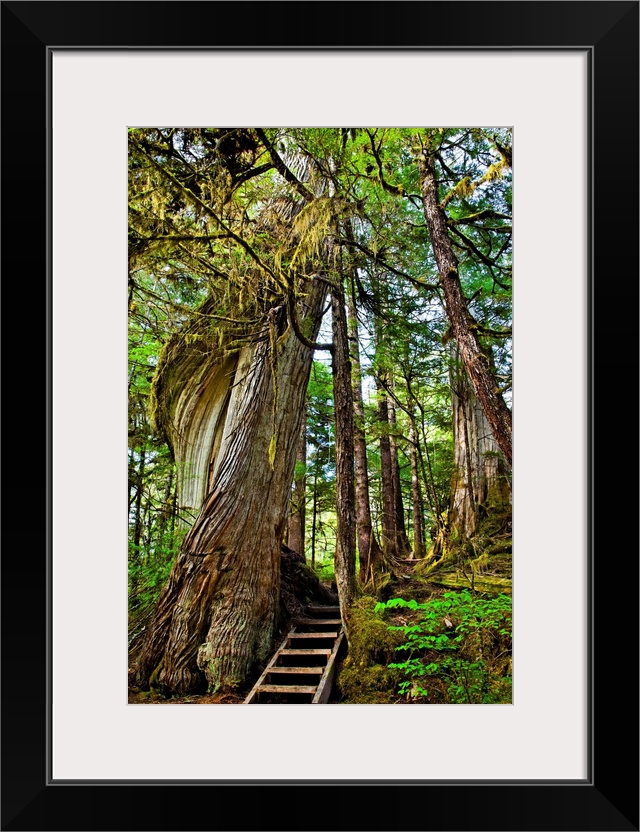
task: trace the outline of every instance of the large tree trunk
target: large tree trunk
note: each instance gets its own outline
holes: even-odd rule
[[[335,564],[335,574],[342,620],[348,635],[349,608],[355,597],[356,584],[355,579],[356,529],[354,473],[354,441],[353,398],[344,293],[341,286],[332,288],[332,316],[333,338],[332,363],[335,413],[336,483],[337,534]]]
[[[481,405],[494,436],[509,466],[512,466],[512,420],[510,411],[497,389],[495,377],[491,371],[488,360],[479,343],[461,286],[458,271],[458,265],[448,233],[446,215],[438,201],[436,172],[432,155],[426,150],[418,159],[421,181],[422,198],[426,222],[439,273],[439,282],[443,292],[445,308],[454,337],[459,346],[460,354],[476,396]]]
[[[348,305],[348,319],[350,350],[352,369],[352,380],[354,411],[355,494],[356,500],[356,520],[359,561],[359,580],[362,585],[372,580],[382,561],[382,553],[374,531],[371,516],[366,442],[365,427],[365,416],[362,389],[357,315],[352,295],[350,293]]]
[[[452,357],[450,371],[451,384],[455,467],[451,492],[451,505],[449,515],[449,529],[461,536],[469,537],[477,531],[480,507],[488,508],[508,504],[511,499],[511,487],[508,468],[483,411],[475,395],[459,356],[459,349],[455,344],[452,348]]]
[[[305,557],[305,517],[306,487],[306,433],[307,425],[305,412],[302,422],[296,449],[296,476],[294,480],[291,501],[291,511],[288,524],[288,547]]]
[[[277,617],[281,543],[293,475],[296,449],[313,352],[288,330],[279,337],[275,356],[269,338],[242,348],[236,358],[216,359],[211,350],[186,346],[184,337],[175,341],[166,352],[156,387],[158,417],[173,443],[179,470],[181,502],[194,506],[198,490],[206,483],[206,497],[195,523],[186,536],[141,647],[136,669],[136,683],[144,687],[154,683],[166,691],[181,694],[202,688],[204,679],[210,690],[243,684],[255,663],[265,660],[269,653]],[[325,289],[319,281],[309,281],[300,320],[308,319],[308,329],[314,336],[319,326]]]

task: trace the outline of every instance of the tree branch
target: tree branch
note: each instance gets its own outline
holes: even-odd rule
[[[511,216],[499,213],[490,209],[485,209],[465,217],[455,219],[448,217],[447,220],[447,224],[451,226],[462,224],[469,224],[487,218],[511,220]]]
[[[376,263],[382,266],[390,272],[402,277],[418,287],[434,291],[438,290],[439,286],[436,284],[430,284],[412,276],[392,266],[363,244],[359,243],[354,239],[344,238],[338,238],[337,241],[348,246],[354,247],[361,251],[369,257]]]
[[[231,230],[217,214],[214,210],[195,194],[192,190],[184,185],[151,156],[146,151],[137,141],[132,140],[144,156],[159,170],[161,174],[191,198],[193,202],[214,219],[214,220],[228,235],[232,239],[245,250],[258,266],[270,276],[276,284],[285,289],[281,282],[271,268],[261,260],[259,256],[245,240]]]
[[[374,138],[370,130],[367,129],[366,131],[369,138],[372,152],[378,168],[378,179],[385,190],[390,193],[399,196],[407,196],[403,186],[396,186],[389,183],[385,180],[382,164],[377,148],[376,149]]]
[[[500,269],[501,267],[497,265],[496,259],[492,259],[483,254],[476,246],[471,239],[470,239],[456,228],[451,226],[451,231],[462,240],[465,247],[474,254],[486,265]]]

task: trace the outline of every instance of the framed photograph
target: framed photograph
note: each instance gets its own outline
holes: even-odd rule
[[[4,226],[4,288],[10,298],[10,390],[24,391],[27,367],[35,360],[38,374],[25,386],[43,393],[36,407],[29,394],[16,420],[32,454],[11,462],[11,494],[21,494],[20,528],[30,530],[34,513],[45,521],[36,546],[4,547],[3,830],[102,829],[261,829],[638,830],[637,603],[636,489],[627,484],[637,478],[637,424],[630,424],[629,392],[637,388],[638,230],[638,2],[596,2],[83,2],[3,2]],[[496,127],[512,135],[514,243],[513,701],[495,705],[336,705],[328,711],[281,704],[280,709],[137,705],[127,701],[126,427],[127,421],[127,158],[130,129],[231,125],[270,128]],[[33,500],[33,469],[44,461],[47,469]],[[37,332],[44,342],[21,355]]]

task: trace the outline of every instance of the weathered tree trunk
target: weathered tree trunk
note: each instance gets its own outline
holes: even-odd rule
[[[183,543],[140,650],[135,676],[138,686],[156,685],[169,692],[182,694],[201,688],[205,679],[209,690],[242,684],[254,664],[267,658],[277,618],[281,543],[294,469],[296,448],[313,353],[289,329],[279,336],[275,356],[268,338],[242,348],[237,356],[220,360],[211,351],[190,347],[179,337],[166,352],[156,386],[158,416],[173,443],[183,488],[188,490],[188,504],[194,505],[194,492],[208,482],[203,506]],[[308,281],[304,310],[300,304],[299,316],[315,338],[320,321],[325,288],[319,281]],[[282,331],[283,319],[273,310],[272,318]]]
[[[335,565],[335,574],[342,620],[348,635],[349,608],[355,597],[356,586],[355,573],[356,531],[354,474],[354,409],[344,292],[341,286],[334,286],[331,290],[333,339],[332,362],[335,414],[336,484],[337,532]]]
[[[511,499],[511,488],[508,468],[483,411],[475,395],[459,356],[457,345],[453,345],[450,372],[451,384],[455,467],[451,492],[451,505],[449,513],[449,529],[464,537],[472,536],[478,528],[479,508],[508,504]]]
[[[510,411],[497,389],[495,377],[491,371],[488,360],[479,343],[461,286],[458,271],[458,265],[448,233],[446,215],[438,201],[436,172],[432,155],[427,150],[418,157],[424,214],[439,273],[439,282],[443,292],[445,308],[454,337],[459,346],[460,354],[476,396],[481,405],[494,436],[509,466],[512,466],[512,419]]]
[[[372,580],[381,563],[382,553],[374,531],[371,516],[367,456],[365,428],[365,416],[362,389],[357,316],[353,298],[350,292],[348,304],[348,320],[352,376],[354,412],[355,489],[357,540],[360,567],[359,580],[363,585]]]
[[[410,426],[409,445],[409,452],[411,469],[412,483],[413,535],[413,552],[415,559],[423,558],[425,554],[423,519],[423,504],[420,486],[418,463],[418,438],[413,421]]]
[[[288,547],[305,557],[305,518],[306,488],[306,412],[304,413],[296,449],[296,469],[300,469],[296,474],[293,485],[291,501],[291,511],[288,524]]]

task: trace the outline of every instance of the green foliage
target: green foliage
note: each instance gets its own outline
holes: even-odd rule
[[[333,558],[328,560],[322,560],[315,563],[315,571],[320,581],[325,582],[331,582],[335,580],[335,572]]]
[[[306,405],[307,421],[306,438],[307,444],[305,538],[306,557],[308,561],[314,560],[321,580],[333,580],[333,555],[335,548],[336,515],[335,510],[335,438],[333,388],[331,371],[322,361],[314,360],[308,384]],[[299,476],[299,466],[295,477]]]
[[[389,631],[402,633],[406,640],[395,649],[406,654],[406,659],[388,665],[403,672],[405,678],[399,688],[400,692],[418,701],[463,704],[511,703],[511,648],[512,630],[511,597],[503,594],[487,598],[464,590],[460,592],[449,591],[422,604],[398,598],[377,604],[374,611],[379,613],[392,609],[407,609],[418,613],[417,620],[405,624],[391,625]]]
[[[133,608],[146,609],[157,597],[161,588],[168,577],[176,552],[176,546],[156,546],[152,557],[147,557],[146,547],[136,547],[133,543],[129,543],[129,593],[130,603]]]

